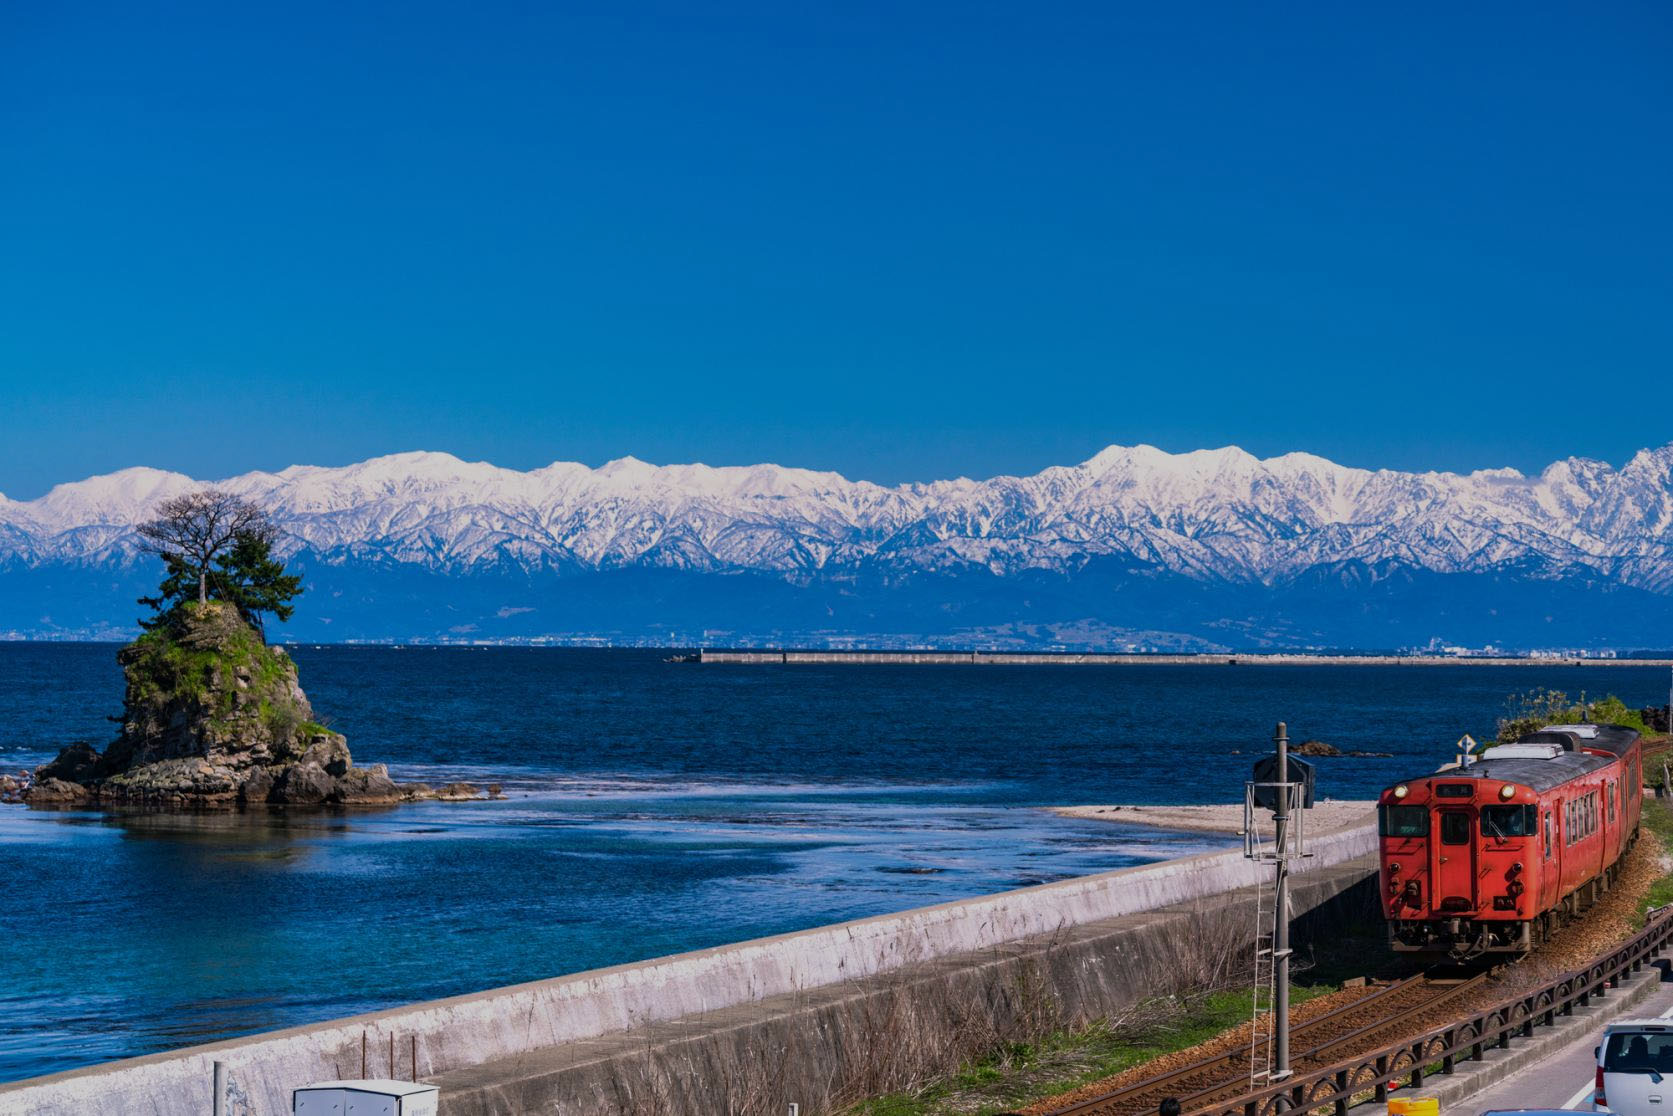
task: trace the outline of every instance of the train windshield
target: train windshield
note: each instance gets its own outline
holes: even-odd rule
[[[1527,805],[1496,805],[1483,807],[1481,811],[1481,829],[1483,836],[1493,838],[1515,838],[1535,835],[1537,828],[1537,812],[1535,807]]]
[[[1429,811],[1425,806],[1383,806],[1380,815],[1382,837],[1420,837],[1427,836],[1429,827]]]

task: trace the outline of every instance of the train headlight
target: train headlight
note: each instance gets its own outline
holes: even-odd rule
[[[1510,785],[1506,785],[1500,788],[1499,794],[1502,799],[1508,800],[1515,796],[1515,788]]]
[[[1394,787],[1393,794],[1396,799],[1404,799],[1409,793],[1409,789],[1405,784],[1401,784]]]

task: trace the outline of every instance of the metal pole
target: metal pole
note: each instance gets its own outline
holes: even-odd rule
[[[1275,922],[1273,935],[1275,992],[1274,1005],[1275,1079],[1286,1079],[1290,1074],[1289,982],[1290,968],[1287,832],[1291,807],[1287,757],[1287,732],[1285,723],[1278,722],[1275,733],[1277,764],[1277,810],[1275,814],[1276,877]]]
[[[224,1062],[214,1061],[212,1065],[213,1097],[212,1111],[214,1116],[225,1116],[226,1110],[225,1102],[226,1086],[226,1067]]]

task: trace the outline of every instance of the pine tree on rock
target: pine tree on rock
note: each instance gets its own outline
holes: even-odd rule
[[[284,623],[294,612],[290,602],[302,592],[300,576],[286,574],[284,564],[271,553],[276,530],[260,509],[226,493],[209,490],[164,502],[157,518],[138,529],[152,551],[163,557],[166,573],[156,596],[139,598],[139,603],[154,610],[154,616],[139,621],[147,630],[177,625],[183,607],[194,599],[200,604],[212,599],[232,604],[246,623],[264,636],[267,613]]]

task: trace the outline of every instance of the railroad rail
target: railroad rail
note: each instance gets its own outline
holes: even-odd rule
[[[1590,1003],[1673,947],[1673,909],[1653,911],[1646,929],[1591,963],[1534,990],[1508,998],[1474,1014],[1373,1049],[1351,1052],[1331,1063],[1318,1065],[1344,1049],[1442,1002],[1431,997],[1391,1017],[1310,1047],[1293,1060],[1302,1067],[1287,1080],[1254,1090],[1248,1089],[1246,1054],[1243,1060],[1244,1084],[1238,1087],[1223,1076],[1217,1088],[1189,1075],[1193,1069],[1208,1068],[1216,1058],[1050,1111],[1049,1116],[1126,1116],[1155,1108],[1164,1096],[1178,1097],[1187,1116],[1277,1116],[1298,1110],[1315,1111],[1327,1108],[1342,1116],[1358,1096],[1385,1103],[1390,1089],[1402,1083],[1415,1089],[1433,1069],[1449,1075],[1460,1061],[1480,1060],[1489,1047],[1508,1048],[1514,1038],[1531,1036],[1535,1029]],[[1397,1003],[1384,997],[1413,984],[1410,980],[1326,1014],[1293,1031],[1291,1036],[1311,1034],[1313,1026],[1351,1014],[1351,1009],[1374,1002],[1390,1009]],[[1461,994],[1461,986],[1444,999]]]
[[[1326,1058],[1388,1026],[1389,1021],[1448,1002],[1481,985],[1488,973],[1461,979],[1425,973],[1379,987],[1364,996],[1296,1024],[1291,1031],[1296,1063]],[[1164,1098],[1174,1097],[1187,1107],[1205,1105],[1216,1099],[1239,1095],[1248,1090],[1250,1078],[1250,1046],[1245,1045],[1056,1109],[1052,1116],[1138,1116],[1154,1112]]]

